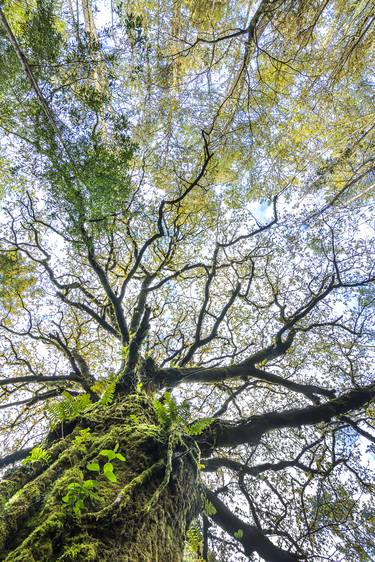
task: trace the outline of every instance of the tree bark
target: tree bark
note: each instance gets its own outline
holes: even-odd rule
[[[180,562],[182,558],[187,527],[200,508],[201,492],[197,482],[197,449],[193,441],[159,425],[149,399],[144,392],[119,398],[112,406],[94,407],[81,418],[70,435],[59,440],[48,449],[50,457],[46,463],[39,461],[9,471],[0,485],[0,560],[8,562],[94,561],[145,562]],[[95,480],[96,499],[86,498],[79,513],[75,514],[71,506],[63,502],[71,483],[82,483],[88,480]],[[127,460],[112,460],[117,482],[111,483],[103,475],[103,467],[108,458],[99,452],[106,450],[116,450],[117,444],[118,450]],[[91,463],[99,463],[102,473],[90,471],[86,466]]]
[[[207,451],[211,451],[217,447],[232,447],[245,443],[256,444],[262,436],[278,429],[297,427],[308,425],[315,425],[322,422],[331,422],[335,417],[339,417],[352,411],[361,409],[368,403],[375,399],[375,384],[365,386],[356,388],[322,404],[300,408],[294,408],[281,411],[273,411],[253,416],[239,423],[217,420],[200,436],[199,440]]]

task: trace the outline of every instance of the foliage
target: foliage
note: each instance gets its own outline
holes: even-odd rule
[[[86,428],[79,431],[78,435],[75,436],[73,443],[78,446],[82,445],[90,439],[91,435],[91,430],[90,428]]]
[[[31,451],[31,452],[22,462],[22,464],[27,464],[31,463],[32,464],[36,462],[40,462],[42,464],[47,464],[49,463],[51,459],[50,455],[48,451],[42,447],[34,447]]]
[[[214,505],[208,500],[206,500],[204,506],[204,512],[209,516],[215,515],[217,512],[217,511]]]
[[[87,505],[87,503],[95,503],[99,497],[96,491],[97,485],[98,485],[96,481],[90,479],[79,482],[73,482],[68,485],[66,494],[63,498],[63,502],[70,508],[77,517],[81,516],[82,511]]]
[[[180,405],[175,401],[170,392],[165,392],[161,400],[157,399],[153,400],[153,406],[159,423],[166,431],[170,430],[172,426],[180,427],[187,434],[193,436],[198,436],[215,421],[213,418],[202,418],[189,423],[191,416],[189,403],[185,399]]]
[[[100,404],[103,406],[107,406],[111,404],[113,402],[116,384],[115,380],[114,382],[109,382],[109,383],[103,393],[100,400]]]
[[[1,5],[0,40],[0,437],[4,454],[0,468],[25,460],[0,481],[0,559],[17,560],[122,559],[179,559],[186,530],[202,515],[202,534],[195,522],[186,534],[198,558],[204,548],[207,560],[248,560],[270,551],[269,558],[366,562],[374,559],[371,455],[374,451],[373,371],[374,279],[373,200],[374,186],[372,80],[374,26],[371,3],[366,0],[259,0],[162,0],[132,1],[4,0]],[[29,453],[29,443],[43,443]]]
[[[187,433],[190,435],[194,436],[198,436],[202,434],[204,430],[208,428],[210,425],[214,423],[215,419],[213,418],[200,418],[202,419],[195,420],[187,429]]]
[[[67,390],[62,393],[63,399],[61,400],[50,403],[47,407],[47,413],[52,427],[56,427],[59,423],[71,421],[80,415],[92,405],[90,397],[87,393],[79,394],[76,396],[71,395]]]
[[[186,540],[189,551],[193,554],[197,555],[200,550],[201,552],[203,539],[199,524],[196,520],[190,526],[187,532],[186,536]]]
[[[98,489],[100,485],[99,481],[91,479],[83,479],[80,481],[69,483],[67,487],[67,493],[62,499],[65,504],[72,510],[76,517],[80,517],[84,509],[88,507],[88,504],[94,504],[99,500]],[[112,483],[117,483],[117,478],[114,472],[113,460],[118,460],[124,462],[126,459],[122,454],[117,452],[120,445],[116,444],[113,450],[101,450],[98,454],[108,458],[108,461],[101,467],[99,463],[95,462],[88,463],[86,469],[92,472],[102,473],[106,480]],[[82,431],[80,437],[87,437],[87,433],[82,436]]]
[[[163,396],[163,401],[156,399],[153,401],[153,405],[159,424],[168,430],[172,424],[185,423],[186,417],[189,411],[187,403],[184,403],[179,406],[173,398],[170,392],[166,392]]]
[[[233,536],[238,539],[242,539],[243,537],[243,531],[242,529],[238,529],[238,530],[234,532]]]
[[[34,268],[25,263],[21,255],[17,252],[0,252],[0,302],[3,308],[10,312],[18,310],[22,307],[22,299],[28,294],[35,294],[35,290],[36,278],[34,272]]]
[[[102,456],[107,457],[108,461],[101,467],[99,463],[93,462],[87,464],[87,469],[90,471],[97,472],[100,474],[102,468],[104,477],[112,483],[117,482],[117,478],[114,472],[113,460],[119,460],[124,462],[126,459],[122,454],[117,452],[119,447],[118,443],[113,450],[101,450],[98,454]]]

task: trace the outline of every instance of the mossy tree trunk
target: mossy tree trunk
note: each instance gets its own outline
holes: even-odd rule
[[[146,394],[138,393],[120,399],[110,406],[96,407],[81,418],[69,435],[55,442],[48,450],[50,457],[47,462],[38,461],[10,471],[0,485],[0,506],[2,513],[0,521],[0,559],[9,562],[76,561],[113,560],[127,562],[179,562],[182,558],[186,529],[200,507],[200,491],[197,479],[197,457],[195,443],[159,426]],[[63,500],[72,482],[82,486],[85,480],[94,480],[96,498],[86,498],[77,514]],[[103,467],[107,459],[100,451],[117,449],[127,460],[112,460],[116,482],[110,482],[103,476]],[[91,471],[86,466],[91,463],[98,463],[101,468],[100,473]]]

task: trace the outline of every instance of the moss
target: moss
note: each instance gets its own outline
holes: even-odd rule
[[[56,499],[60,502],[61,498],[66,494],[66,490],[68,485],[72,482],[79,481],[83,478],[83,474],[82,470],[78,467],[73,467],[66,470],[62,476],[53,484],[49,497],[49,498],[53,504]]]
[[[23,549],[22,551],[17,553],[13,553],[5,559],[8,562],[37,562],[38,559],[35,559],[31,550],[29,549]]]
[[[17,490],[17,482],[13,480],[9,479],[5,479],[1,481],[0,482],[0,509],[2,510],[3,507],[8,500]]]
[[[48,496],[47,491],[56,478],[60,470],[57,460],[54,466],[48,468],[34,480],[25,485],[12,496],[9,499],[3,507],[3,521],[0,527],[0,553],[8,537],[18,535],[18,530],[23,526],[24,522],[28,522]],[[19,534],[22,538],[22,533]]]
[[[6,562],[13,562],[27,560],[26,556],[32,554],[32,558],[29,560],[37,560],[40,562],[50,562],[53,558],[54,543],[58,537],[62,534],[64,528],[63,515],[53,514],[31,532],[16,549],[12,550],[5,559]]]
[[[40,498],[40,489],[36,484],[32,482],[14,494],[3,507],[3,519],[0,525],[0,553],[9,535],[13,533],[17,530],[19,521],[23,519],[27,515],[30,504],[37,504]]]
[[[97,548],[98,542],[94,540],[94,543],[87,534],[83,536],[77,536],[74,540],[74,544],[69,545],[65,546],[61,555],[57,558],[57,562],[89,562],[97,560]]]
[[[38,544],[37,548],[35,548],[31,549],[35,555],[36,559],[48,561],[50,561],[52,557],[53,553],[53,544],[52,540],[48,539],[47,540],[42,542]]]
[[[171,440],[158,424],[150,401],[144,393],[137,393],[106,407],[97,407],[82,418],[81,422],[64,441],[64,446],[53,463],[20,489],[5,505],[5,529],[2,537],[3,553],[0,546],[0,559],[9,562],[23,561],[58,562],[99,560],[125,562],[148,561],[178,562],[181,558],[186,527],[197,509],[196,465],[192,446],[182,437]],[[77,518],[62,501],[70,482],[78,482],[96,477],[100,483],[97,503],[84,506],[81,517]],[[87,463],[97,460],[104,463],[100,453],[101,449],[113,449],[118,442],[120,451],[126,458],[126,462],[115,463],[117,483],[109,483],[103,478],[87,471]],[[185,453],[177,460],[173,460],[173,451],[179,448]]]

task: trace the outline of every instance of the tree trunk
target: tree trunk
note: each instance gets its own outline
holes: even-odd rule
[[[0,548],[0,560],[11,562],[76,561],[113,560],[127,562],[181,562],[187,527],[199,508],[201,492],[197,480],[197,450],[194,441],[175,430],[165,429],[159,425],[149,399],[143,392],[120,398],[110,406],[96,406],[82,416],[71,433],[53,444],[48,450],[50,457],[46,462],[38,461],[10,471],[0,485]],[[71,493],[70,504],[67,498],[70,483],[82,492],[87,480],[94,480],[95,498],[82,498],[77,491]],[[111,452],[125,456],[127,460],[115,459],[111,461],[117,482],[110,482],[104,477],[103,468]],[[87,464],[100,464],[100,473],[88,470]],[[80,497],[82,501],[79,508],[75,503]],[[107,458],[101,453],[108,450]]]

